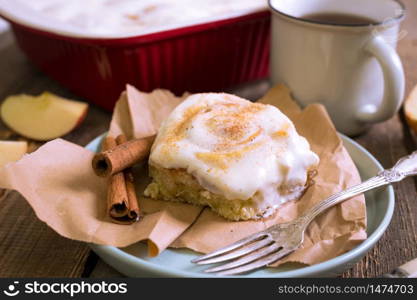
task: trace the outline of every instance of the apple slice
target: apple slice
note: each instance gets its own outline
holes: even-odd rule
[[[411,128],[416,134],[417,132],[417,85],[416,85],[411,92],[408,97],[405,101],[404,107],[404,111],[407,122]]]
[[[5,124],[21,135],[28,138],[40,141],[45,141],[60,137],[68,133],[79,125],[85,117],[88,109],[88,104],[81,102],[65,99],[48,92],[45,92],[38,96],[23,95],[17,95],[6,98],[1,107],[0,114]]]
[[[17,161],[26,153],[28,149],[28,145],[26,141],[0,141],[0,168],[2,167],[9,162],[12,162]]]

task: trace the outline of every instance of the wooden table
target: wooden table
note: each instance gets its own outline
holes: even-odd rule
[[[0,199],[0,277],[118,277],[122,275],[106,264],[93,253],[85,243],[69,240],[60,236],[37,219],[31,208],[23,198],[15,192],[6,192]],[[410,178],[396,185],[395,184],[396,204],[394,215],[389,228],[374,248],[358,263],[345,273],[342,277],[375,277],[385,273],[397,266],[417,256],[417,195],[416,190],[417,178]],[[48,90],[70,98],[78,98],[37,70],[25,57],[14,43],[10,33],[0,35],[0,100],[11,94],[24,93],[35,94]],[[401,112],[388,121],[374,126],[365,134],[355,139],[375,156],[385,167],[389,167],[400,157],[416,149],[416,140],[406,124]],[[407,79],[407,94],[417,82],[417,0],[404,0],[407,7],[408,16],[403,25],[403,29],[406,33],[404,38],[400,41],[398,50],[403,60]],[[83,146],[107,129],[110,119],[110,114],[92,105],[84,124],[63,138]],[[269,88],[267,82],[258,82],[232,90],[236,94],[255,100]],[[0,130],[5,127],[0,123]]]

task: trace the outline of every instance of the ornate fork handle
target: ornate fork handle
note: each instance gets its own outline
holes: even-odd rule
[[[402,158],[390,169],[381,171],[378,175],[367,180],[360,184],[351,187],[345,190],[335,194],[311,208],[302,218],[305,222],[305,227],[319,214],[329,208],[343,201],[363,193],[369,190],[395,182],[400,181],[406,177],[410,176],[417,175],[417,150],[408,156]]]

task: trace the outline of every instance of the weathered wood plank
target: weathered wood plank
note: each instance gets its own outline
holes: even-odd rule
[[[32,209],[22,197],[17,192],[9,192],[7,197],[0,198],[0,254],[0,277],[78,277],[83,273],[85,263],[89,250],[84,243],[69,240],[60,236],[53,231],[46,225],[38,220]]]
[[[108,278],[125,277],[124,275],[120,273],[100,259],[99,259],[94,269],[91,273],[89,277],[94,278]]]

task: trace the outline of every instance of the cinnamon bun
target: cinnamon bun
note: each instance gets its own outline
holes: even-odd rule
[[[208,206],[219,215],[231,220],[245,220],[267,217],[285,202],[299,198],[307,186],[309,172],[315,169],[319,162],[318,156],[310,150],[310,146],[306,139],[298,134],[291,120],[274,106],[251,102],[230,94],[207,93],[191,95],[179,105],[162,124],[151,151],[149,162],[149,169],[152,182],[145,191],[145,195],[154,198]]]

